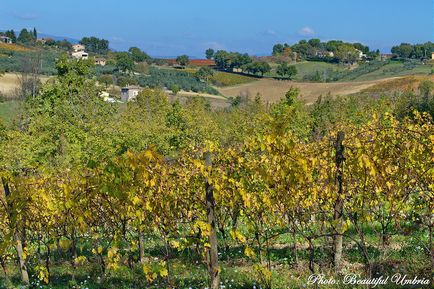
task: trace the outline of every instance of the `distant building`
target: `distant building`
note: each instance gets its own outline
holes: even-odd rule
[[[128,86],[121,89],[121,98],[123,102],[127,102],[135,100],[142,89],[138,86]]]
[[[40,38],[36,40],[38,44],[39,43],[40,43],[44,45],[48,43],[46,42],[54,42],[54,39],[48,37],[46,38]]]
[[[381,59],[382,60],[384,61],[392,58],[393,56],[393,54],[382,54],[380,55]]]
[[[72,45],[72,48],[74,52],[81,52],[85,51],[85,46],[81,44],[74,44],[76,45]]]
[[[106,64],[106,60],[103,58],[95,58],[95,65],[105,66]]]
[[[100,97],[106,102],[111,103],[121,103],[121,101],[120,101],[115,98],[109,95],[111,94],[107,93],[109,92],[103,91],[100,93]]]
[[[432,60],[434,60],[434,52],[432,52],[431,57]]]
[[[88,59],[89,57],[88,53],[83,51],[77,51],[79,52],[75,52],[71,53],[71,56],[76,59]]]
[[[321,58],[328,57],[334,57],[334,53],[331,51],[317,51],[316,54],[316,56]]]
[[[0,41],[1,43],[12,44],[12,39],[10,37],[4,36],[0,36]]]
[[[357,51],[359,55],[359,59],[367,58],[367,55],[361,51],[357,49],[355,50]]]

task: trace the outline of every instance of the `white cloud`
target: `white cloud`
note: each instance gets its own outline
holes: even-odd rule
[[[276,30],[275,32],[273,29],[268,29],[263,33],[266,35],[273,36],[277,36]]]
[[[315,31],[310,27],[306,26],[299,30],[299,35],[304,36],[311,36],[315,34]]]
[[[13,16],[18,19],[23,20],[34,20],[40,17],[38,14],[34,13],[14,13]]]
[[[119,43],[123,43],[127,41],[121,37],[113,36],[109,39],[113,42]]]
[[[204,43],[204,47],[211,48],[215,50],[220,50],[225,49],[225,45],[223,45],[223,44],[216,41],[210,41],[212,42],[208,42]]]

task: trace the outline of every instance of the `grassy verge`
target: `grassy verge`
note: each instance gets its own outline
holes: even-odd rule
[[[271,267],[271,288],[277,289],[290,288],[310,288],[306,282],[312,273],[308,268],[309,258],[313,256],[315,272],[339,280],[348,273],[365,275],[365,264],[359,247],[353,240],[358,240],[355,228],[350,228],[345,237],[343,271],[337,275],[330,266],[333,259],[332,250],[329,240],[325,238],[315,239],[313,255],[305,241],[300,235],[295,238],[289,234],[283,234],[272,240],[272,244],[267,251],[263,248],[263,263],[256,257],[249,258],[244,255],[245,247],[232,240],[227,240],[227,246],[220,246],[221,281],[224,288],[238,289],[251,288],[264,288],[259,268],[269,262]],[[146,280],[143,271],[143,266],[137,262],[137,252],[122,257],[122,261],[116,268],[103,271],[99,265],[96,257],[89,252],[88,244],[81,247],[79,254],[86,257],[86,261],[75,269],[63,256],[69,254],[67,250],[58,255],[52,254],[50,269],[51,275],[49,287],[38,280],[35,272],[30,272],[32,276],[32,288],[89,288],[114,288],[118,289],[127,288],[207,288],[206,266],[193,246],[180,250],[171,248],[167,259],[161,256],[161,252],[165,251],[164,242],[157,236],[149,235],[145,238],[147,247],[145,253],[146,262],[159,262],[163,260],[168,263],[168,276],[155,276],[154,280]],[[364,229],[367,247],[374,276],[391,276],[396,273],[406,274],[412,278],[416,276],[426,278],[430,276],[429,258],[424,250],[421,242],[425,243],[428,237],[426,233],[417,230],[408,236],[391,236],[389,244],[383,246],[379,240],[378,227]],[[7,267],[8,282],[0,275],[0,288],[18,288],[19,284],[19,270],[11,260]],[[377,288],[396,288],[394,284],[390,283]],[[341,284],[325,288],[349,288]],[[293,247],[295,243],[297,248],[297,258],[295,257]],[[254,246],[255,255],[259,256],[258,248]],[[361,285],[350,288],[367,288]]]

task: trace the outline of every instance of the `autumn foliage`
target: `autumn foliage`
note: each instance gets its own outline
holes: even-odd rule
[[[428,236],[421,239],[427,262],[432,262],[433,250],[434,129],[431,115],[415,112],[399,119],[391,112],[378,111],[371,114],[367,121],[340,121],[316,134],[305,106],[289,96],[274,107],[267,108],[257,99],[226,111],[212,111],[200,100],[191,101],[184,106],[169,103],[164,93],[145,89],[136,102],[120,109],[99,99],[97,86],[86,78],[86,63],[73,64],[66,62],[57,65],[65,72],[55,80],[46,84],[36,99],[30,99],[20,127],[1,130],[1,176],[3,188],[0,211],[0,260],[4,269],[15,260],[21,261],[20,273],[24,284],[35,278],[50,284],[54,263],[61,261],[71,264],[70,280],[75,280],[76,269],[90,265],[101,276],[100,285],[117,272],[129,270],[142,286],[175,286],[179,280],[175,269],[174,252],[195,252],[200,260],[196,266],[206,266],[211,280],[215,280],[230,263],[211,261],[212,251],[228,254],[231,246],[241,248],[244,260],[251,265],[253,278],[265,288],[273,288],[276,269],[271,259],[271,251],[279,236],[286,235],[293,237],[287,245],[295,264],[302,253],[299,244],[306,244],[306,269],[314,273],[322,270],[316,255],[320,247],[328,246],[336,236],[343,236],[343,247],[355,243],[366,275],[374,275],[374,261],[367,235],[368,230],[378,230],[379,250],[383,250],[393,237],[404,237],[416,231]],[[163,245],[158,258],[151,258],[146,253],[151,246],[150,235]],[[337,133],[345,136],[342,141],[342,167],[337,166]],[[334,264],[336,271],[346,270],[344,263]],[[35,272],[26,281],[24,271]],[[218,247],[212,241],[212,234],[218,237]]]

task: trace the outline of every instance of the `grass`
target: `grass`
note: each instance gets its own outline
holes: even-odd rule
[[[0,102],[0,120],[6,124],[10,125],[13,121],[19,110],[20,104],[18,101],[6,101],[4,102]]]
[[[8,73],[0,74],[0,95],[2,95],[8,98],[13,98],[15,94],[16,89],[18,89],[20,84],[20,74],[21,73],[18,72],[14,73]],[[42,74],[38,76],[42,83],[45,83],[49,78],[49,77]],[[1,64],[0,67],[1,69]]]
[[[252,82],[257,80],[256,78],[238,74],[223,72],[216,72],[211,79],[211,80],[215,85],[223,87],[230,86],[234,86]]]
[[[419,64],[409,65],[401,62],[393,61],[385,65],[379,69],[356,78],[354,81],[363,81],[372,80],[391,77],[404,76],[411,75],[424,74],[426,75],[430,73],[433,66],[428,64],[422,65],[424,64]]]
[[[295,78],[295,80],[299,80],[300,81],[304,79],[307,76],[315,74],[317,71],[321,74],[323,74],[327,71],[332,70],[344,71],[346,69],[341,66],[334,64],[323,62],[316,62],[312,61],[314,62],[302,62],[294,64],[297,69],[297,74]]]
[[[330,78],[333,82],[337,76],[337,81],[370,81],[393,77],[412,75],[428,75],[434,67],[433,63],[422,64],[422,63],[415,61],[406,61],[408,62],[394,61],[385,62],[379,61],[374,61],[360,65],[351,69],[342,65],[330,63],[314,61],[306,61],[293,64],[297,69],[297,74],[293,80],[301,82],[306,81],[318,82],[319,81],[325,81],[324,78]],[[264,76],[269,77],[279,77],[276,73],[277,63],[271,63],[272,71]],[[321,79],[316,79],[316,73],[320,76]]]
[[[325,62],[315,61],[304,61],[293,64],[289,64],[295,66],[297,70],[297,74],[294,78],[294,80],[299,81],[304,81],[308,77],[313,75],[318,72],[322,75],[330,71],[345,71],[346,68],[340,65]],[[271,63],[272,71],[266,74],[265,73],[265,77],[274,77],[272,78],[281,77],[275,72],[279,64]]]
[[[17,52],[25,52],[32,51],[32,50],[26,47],[16,44],[12,44],[0,43],[0,48],[1,50],[5,50]]]
[[[221,71],[214,71],[214,75],[213,75],[210,80],[214,86],[223,87],[234,86],[244,84],[256,81],[259,78],[240,74]],[[195,68],[190,67],[188,68],[182,70],[182,71],[190,74],[193,75],[199,70]]]
[[[153,282],[147,282],[143,274],[142,266],[137,262],[131,269],[122,261],[117,270],[110,270],[103,273],[91,255],[87,256],[93,263],[86,262],[75,270],[75,281],[72,281],[72,274],[74,270],[70,262],[58,261],[55,254],[51,260],[51,281],[49,287],[41,283],[35,276],[35,272],[30,272],[32,276],[32,288],[52,289],[69,288],[86,288],[90,289],[103,288],[109,289],[146,288],[156,289],[161,288],[207,288],[207,277],[206,268],[197,252],[191,247],[181,251],[171,250],[169,262],[170,266],[169,279],[159,277]],[[364,229],[367,245],[373,268],[374,276],[391,276],[396,273],[400,272],[409,276],[430,277],[429,258],[421,247],[420,240],[425,243],[428,236],[426,232],[416,231],[408,236],[392,236],[390,244],[385,247],[379,245],[378,227],[374,229],[369,227]],[[307,279],[311,273],[307,267],[310,253],[303,238],[297,236],[297,242],[299,263],[295,265],[292,248],[294,241],[290,234],[283,234],[274,240],[270,250],[270,255],[272,271],[272,289],[295,288],[311,288],[306,286]],[[236,289],[261,288],[259,273],[255,268],[256,261],[247,257],[242,253],[244,247],[232,240],[228,240],[229,252],[221,252],[220,258],[221,272],[221,281],[224,288]],[[359,249],[352,239],[358,239],[355,229],[351,227],[344,239],[343,257],[345,267],[342,274],[352,273],[364,275],[364,262]],[[342,275],[336,275],[329,266],[333,259],[331,251],[330,240],[320,238],[314,240],[315,251],[314,260],[316,270],[329,278],[341,279]],[[149,261],[162,260],[161,252],[165,250],[161,238],[150,236],[146,240],[147,247],[145,254]],[[8,274],[12,284],[17,287],[19,283],[19,276],[16,264],[11,263],[8,267]],[[0,288],[18,288],[5,285],[4,278],[0,274]],[[346,288],[342,284],[325,288]],[[395,288],[392,284],[377,288]],[[353,286],[350,288],[366,288],[362,286]]]
[[[417,89],[419,85],[422,81],[427,80],[434,81],[434,75],[412,75],[403,77],[400,78],[392,79],[377,84],[362,91],[362,92],[371,94],[388,93],[392,92],[409,90],[413,90]]]

